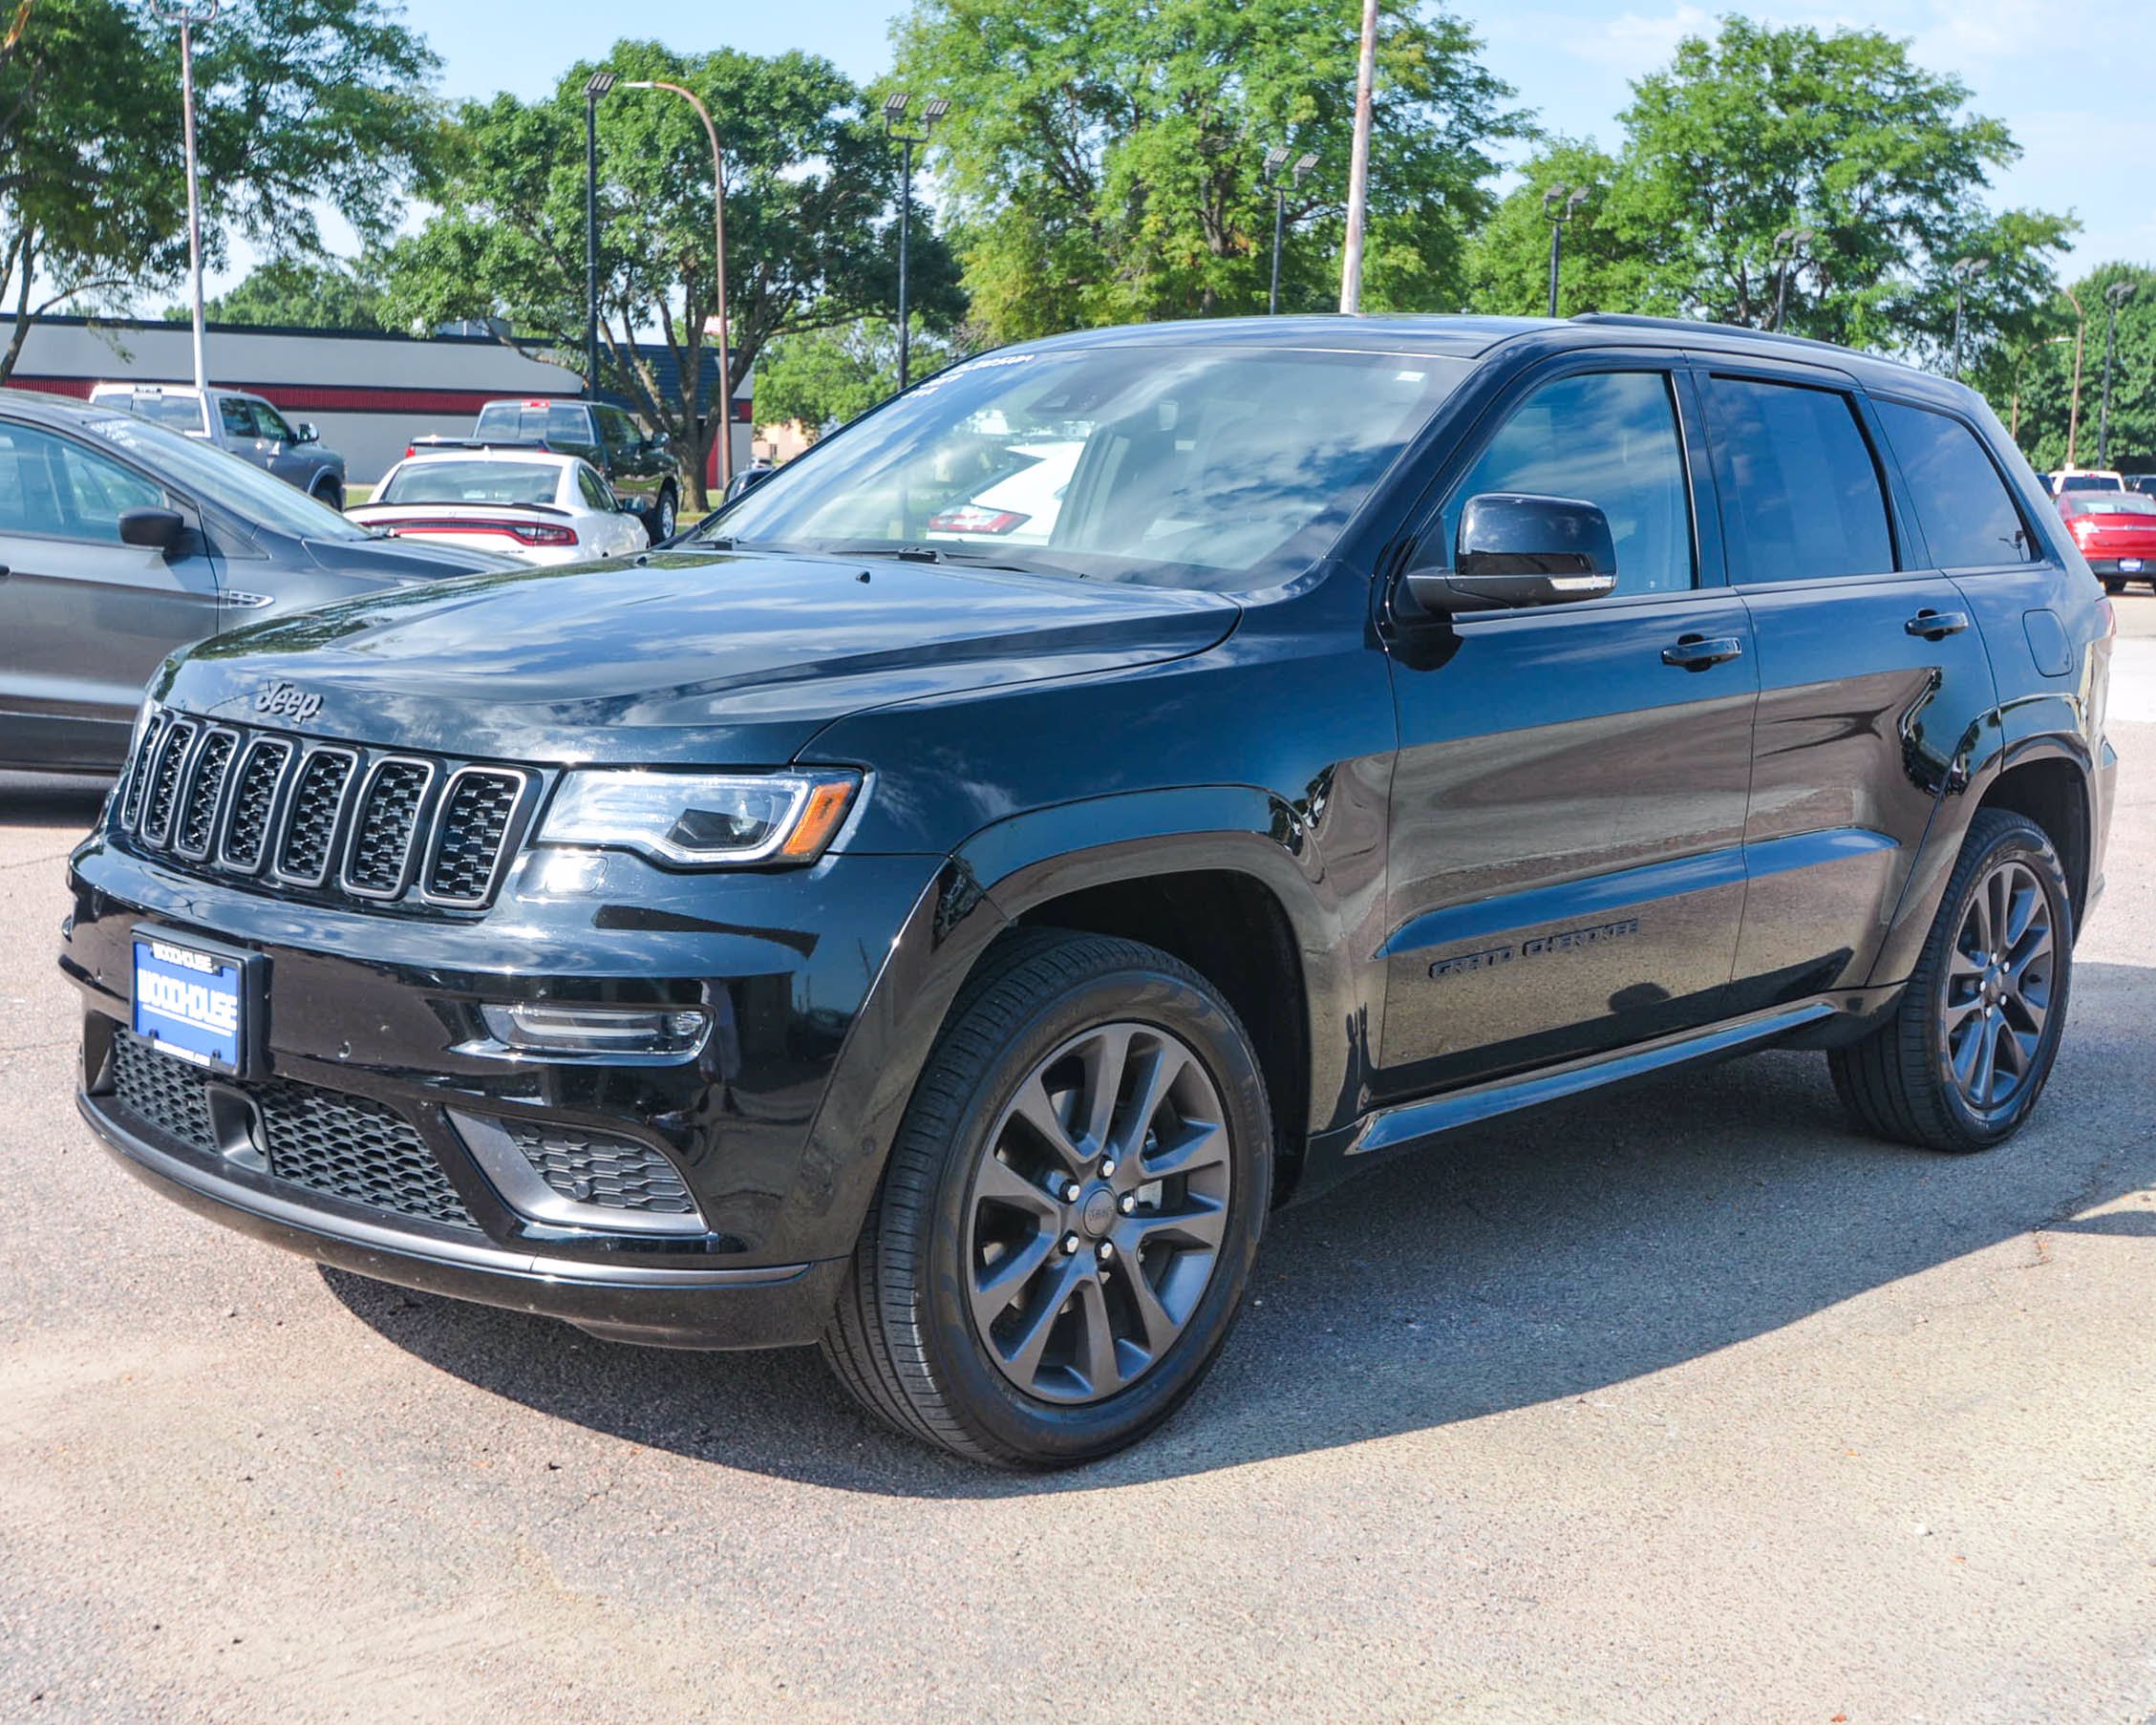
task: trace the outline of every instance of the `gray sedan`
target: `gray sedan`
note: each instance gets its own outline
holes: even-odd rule
[[[467,549],[441,549],[393,540],[364,528],[235,457],[122,413],[28,392],[0,390],[0,767],[95,772],[117,770],[146,678],[174,649],[252,621],[326,602],[466,572],[518,567],[511,559]]]

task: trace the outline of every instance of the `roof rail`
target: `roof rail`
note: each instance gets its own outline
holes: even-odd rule
[[[1663,331],[1733,338],[1768,344],[1788,344],[1825,350],[1846,355],[1855,351],[1835,344],[1750,327],[1728,325],[1701,319],[1592,311],[1575,314],[1569,321],[1582,324],[1655,330]]]

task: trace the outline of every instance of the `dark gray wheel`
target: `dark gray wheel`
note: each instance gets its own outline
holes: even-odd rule
[[[313,493],[316,500],[332,509],[341,512],[344,507],[345,496],[343,487],[333,480],[327,479],[318,483]]]
[[[2005,810],[1983,810],[1974,820],[1927,944],[1896,1012],[1862,1042],[1829,1055],[1837,1090],[1858,1123],[1885,1137],[1944,1150],[1976,1150],[2003,1140],[2024,1121],[2050,1074],[2063,1025],[2071,971],[2072,905],[2064,875],[2049,838],[2032,820]]]
[[[1217,990],[1169,955],[1124,939],[1040,930],[1020,936],[991,957],[958,1001],[917,1086],[823,1346],[837,1374],[865,1404],[902,1431],[968,1457],[1015,1466],[1057,1466],[1090,1460],[1134,1441],[1167,1417],[1195,1388],[1226,1339],[1247,1281],[1270,1190],[1271,1133],[1262,1076],[1247,1034]]]

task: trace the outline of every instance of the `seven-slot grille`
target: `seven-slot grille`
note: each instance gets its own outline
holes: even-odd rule
[[[271,886],[350,902],[459,910],[481,909],[490,902],[534,801],[535,777],[520,769],[457,763],[420,756],[324,743],[187,717],[159,710],[141,733],[116,812],[116,826],[136,847],[180,864],[216,873],[263,877]]]

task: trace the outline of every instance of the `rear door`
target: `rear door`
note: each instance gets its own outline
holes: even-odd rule
[[[1392,671],[1400,735],[1390,825],[1386,1008],[1379,1050],[1381,1101],[1678,1032],[1718,1016],[1734,956],[1744,888],[1740,850],[1758,683],[1745,606],[1722,585],[1710,507],[1702,520],[1697,434],[1678,365],[1669,356],[1594,355],[1533,373],[1492,415],[1495,427],[1413,533],[1421,547],[1452,547],[1461,510],[1471,496],[1506,490],[1588,500],[1606,511],[1615,539],[1619,580],[1613,595],[1585,603],[1462,615],[1425,640],[1397,642]]]
[[[1699,377],[1731,578],[1751,614],[1761,690],[1744,843],[1748,883],[1731,1011],[1751,1011],[1865,981],[1941,795],[1965,779],[1978,724],[1996,704],[1990,664],[1965,599],[1951,580],[1928,564],[1867,404],[1844,375],[1808,367],[1732,365],[1702,363]]]
[[[102,769],[118,766],[143,683],[173,649],[216,631],[219,625],[219,583],[199,533],[189,532],[174,556],[119,543],[118,516],[128,508],[183,506],[147,475],[47,428],[0,418],[0,757],[26,763]]]

